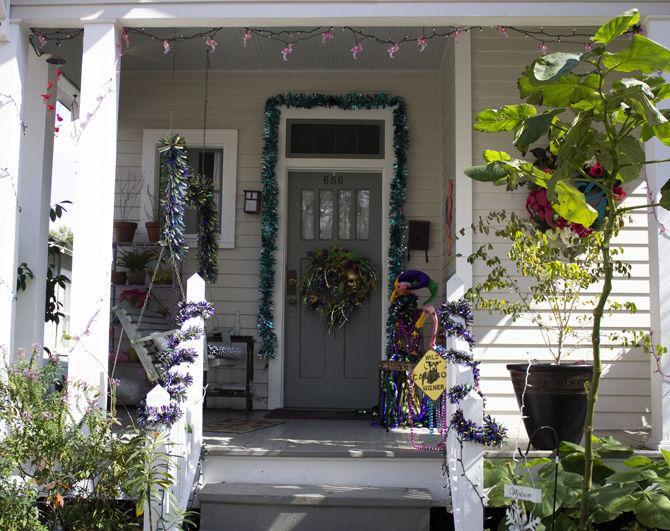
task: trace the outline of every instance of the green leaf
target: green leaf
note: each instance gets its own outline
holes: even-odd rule
[[[670,467],[670,451],[662,448],[660,450],[663,457],[667,465],[668,464]],[[670,182],[670,180],[668,184],[667,182],[666,185],[667,187]]]
[[[597,43],[607,44],[614,39],[624,34],[626,31],[639,22],[640,16],[637,9],[631,9],[612,19],[601,26],[591,40]]]
[[[634,482],[629,482],[621,485],[610,484],[600,487],[595,487],[589,494],[590,502],[590,506],[596,508],[601,509],[607,513],[617,516],[623,512],[632,510],[635,503],[635,499],[629,495],[639,488],[638,484]],[[607,521],[599,518],[598,522]]]
[[[574,443],[567,441],[560,441],[559,452],[562,454],[568,454],[577,452],[583,454],[585,451],[584,447]]]
[[[670,530],[670,500],[667,496],[654,492],[646,492],[638,501],[634,508],[634,512],[639,522],[648,527],[653,528],[666,530]]]
[[[634,455],[623,462],[625,466],[637,468],[638,467],[647,467],[653,464],[652,460],[644,456]]]
[[[533,73],[536,80],[541,81],[552,81],[571,71],[580,64],[581,60],[582,54],[560,52],[556,52],[538,58],[533,64]]]
[[[662,186],[661,190],[661,195],[660,202],[661,206],[666,210],[670,211],[670,179]],[[663,455],[666,460],[668,460],[665,453]]]
[[[605,66],[609,69],[621,72],[628,72],[639,71],[645,73],[651,73],[658,70],[663,71],[670,70],[670,50],[646,37],[639,35],[634,35],[629,46],[616,53],[605,53],[602,59]]]
[[[483,132],[493,132],[510,131],[519,127],[526,118],[536,115],[536,110],[534,106],[527,104],[520,104],[518,105],[510,105],[504,106],[499,109],[486,109],[479,113],[474,124],[474,129]]]
[[[509,171],[504,165],[497,162],[493,162],[488,164],[473,166],[465,168],[464,173],[467,176],[475,180],[482,182],[495,182],[506,177],[509,173]]]
[[[590,205],[587,202],[584,194],[575,187],[567,182],[561,181],[556,186],[556,196],[557,202],[552,204],[553,208],[559,215],[572,222],[581,224],[585,227],[591,226],[598,216],[597,211]]]
[[[617,147],[618,160],[620,167],[617,177],[624,183],[630,182],[638,178],[643,164],[645,160],[645,154],[642,145],[639,140],[629,135],[621,139]],[[590,154],[595,155],[599,161],[610,174],[613,170],[613,160],[611,151],[612,147],[605,135],[598,133],[593,136]]]
[[[626,483],[632,481],[636,482],[645,481],[653,481],[659,478],[657,474],[654,470],[639,468],[635,468],[635,469],[619,472],[612,475],[608,478],[608,481],[614,483]]]
[[[483,154],[484,160],[488,163],[496,161],[507,161],[511,160],[511,156],[507,153],[503,151],[485,150]]]
[[[633,450],[629,447],[621,443],[612,436],[606,436],[601,439],[601,444],[599,448],[600,455],[603,456],[606,454],[613,456],[629,456],[633,454]]]
[[[596,76],[593,75],[581,78],[571,73],[566,74],[554,80],[544,82],[536,80],[531,67],[527,67],[517,83],[519,88],[521,98],[526,99],[529,103],[557,107],[566,107],[582,100],[589,99],[598,93],[592,85]]]
[[[656,126],[655,125],[652,129],[654,135],[664,144],[670,146],[670,121]]]
[[[547,133],[552,122],[555,116],[562,113],[566,109],[560,108],[525,119],[518,131],[514,143],[517,148],[523,153],[527,152],[527,147],[538,140],[542,136]]]

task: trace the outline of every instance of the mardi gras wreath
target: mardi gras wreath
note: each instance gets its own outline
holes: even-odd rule
[[[322,321],[326,325],[329,334],[333,334],[335,330],[341,328],[348,322],[355,311],[360,308],[376,286],[377,280],[376,275],[369,260],[361,257],[352,252],[336,247],[307,253],[310,261],[307,271],[302,280],[303,301],[306,306],[317,313]]]

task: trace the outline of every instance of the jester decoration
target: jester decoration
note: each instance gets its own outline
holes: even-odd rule
[[[426,273],[418,270],[406,270],[396,278],[390,300],[389,312],[394,319],[395,324],[391,334],[390,346],[387,356],[388,361],[416,364],[424,353],[422,342],[421,331],[427,317],[436,311],[430,304],[437,298],[439,287]],[[405,370],[386,372],[382,385],[382,395],[381,422],[386,428],[407,426],[409,421],[408,402],[408,387]],[[428,426],[428,399],[424,397],[416,397],[414,410],[419,412],[414,415],[414,424]],[[418,292],[428,290],[428,296],[423,302],[424,308],[420,307]]]

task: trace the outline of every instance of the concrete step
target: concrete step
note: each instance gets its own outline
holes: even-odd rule
[[[199,494],[201,516],[200,531],[313,531],[369,531],[378,529],[388,531],[428,531],[430,521],[431,493],[425,489],[357,486],[318,486],[242,483],[214,483],[205,485]]]

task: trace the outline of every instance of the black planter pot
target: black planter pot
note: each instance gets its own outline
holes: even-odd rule
[[[527,364],[508,364],[506,368],[510,371],[518,405],[522,408],[522,396],[526,387],[523,412],[526,430],[529,436],[541,426],[552,426],[557,432],[560,440],[572,442],[577,444],[581,443],[587,407],[587,396],[584,383],[591,381],[593,368],[591,364],[576,365],[572,364],[532,364],[528,376],[528,387],[526,383]],[[541,430],[533,436],[532,444],[537,450],[553,450],[555,446],[554,434],[550,430]]]

